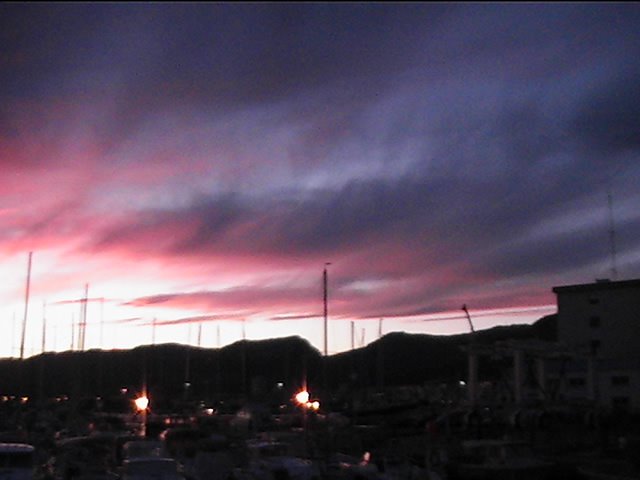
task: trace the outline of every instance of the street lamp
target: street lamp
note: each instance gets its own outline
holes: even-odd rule
[[[147,414],[149,403],[149,398],[144,394],[135,399],[134,402],[135,406],[138,411],[142,416],[142,427],[141,432],[143,437],[146,437],[147,423]]]
[[[305,406],[309,400],[310,396],[309,397],[309,392],[305,390],[302,390],[295,395],[295,399],[301,406]]]
[[[320,402],[317,400],[311,400],[310,393],[306,390],[302,390],[293,397],[298,404],[302,410],[303,418],[303,424],[304,446],[305,451],[308,455],[309,436],[308,413],[310,411],[317,413],[320,407]]]

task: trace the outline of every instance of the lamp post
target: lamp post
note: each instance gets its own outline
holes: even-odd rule
[[[146,438],[147,422],[147,414],[149,403],[149,398],[144,394],[134,399],[135,406],[138,411],[142,416],[142,426],[141,431],[142,437]]]
[[[308,445],[309,443],[308,438],[309,434],[308,429],[308,411],[318,412],[321,403],[317,400],[311,400],[310,393],[306,390],[302,390],[296,394],[294,398],[302,410],[303,418],[303,424],[304,446],[305,451],[308,455]]]
[[[324,341],[324,354],[322,360],[322,377],[323,389],[326,395],[328,387],[328,348],[328,274],[327,267],[332,264],[330,262],[326,262],[324,266],[323,275],[323,305],[324,309],[323,313],[324,319],[323,325]]]

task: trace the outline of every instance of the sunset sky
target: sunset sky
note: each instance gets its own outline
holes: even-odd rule
[[[299,335],[323,350],[323,270],[329,262],[329,354],[351,348],[351,324],[357,347],[392,331],[445,334],[469,331],[461,306],[466,304],[478,330],[499,324],[530,323],[556,310],[553,286],[592,282],[598,278],[640,278],[640,5],[636,3],[4,3],[0,5],[0,292],[0,356],[18,356],[24,317],[29,252],[33,252],[24,356],[40,353],[44,341],[46,351],[77,348],[83,296],[88,288],[86,348],[128,348],[139,344],[177,342],[216,348],[240,340]]]

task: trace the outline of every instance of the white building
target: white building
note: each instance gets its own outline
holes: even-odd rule
[[[557,295],[558,315],[558,341],[576,354],[568,366],[563,390],[568,398],[583,398],[606,408],[640,411],[640,279],[622,281],[603,280],[588,284],[553,287],[553,292]]]

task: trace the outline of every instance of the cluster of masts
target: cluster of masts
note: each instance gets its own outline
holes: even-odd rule
[[[80,300],[81,309],[80,312],[80,318],[78,325],[77,338],[76,333],[75,322],[72,322],[71,341],[71,350],[75,348],[81,351],[85,350],[86,344],[87,310],[89,285],[85,283],[84,295]],[[27,322],[29,310],[30,293],[31,273],[33,257],[33,253],[31,250],[28,255],[27,277],[26,281],[24,314],[21,331],[19,358],[24,360],[25,352],[25,345],[27,330]],[[41,349],[44,354],[46,345],[46,331],[47,327],[46,320],[46,302],[44,302],[43,307],[42,336],[42,342]]]
[[[607,195],[609,219],[609,232],[611,263],[611,271],[612,279],[616,279],[617,275],[615,230],[615,226],[613,214],[613,202],[611,193],[609,190]],[[31,272],[33,252],[29,252],[28,259],[28,269],[25,293],[25,304],[20,345],[20,359],[24,358],[25,343],[29,303]],[[80,300],[81,308],[78,330],[77,347],[81,352],[85,349],[87,320],[88,284],[85,284],[84,297]],[[328,276],[327,267],[332,264],[328,262],[324,265],[323,276],[324,323],[324,355],[328,356]],[[356,341],[355,323],[351,321],[351,348],[354,349]],[[43,318],[42,351],[45,352],[46,324],[46,318]],[[471,331],[475,331],[465,304],[463,308],[469,322]],[[75,341],[75,333],[72,325],[71,349],[73,349]],[[360,346],[365,346],[364,328],[361,332]],[[382,337],[382,319],[379,319],[378,337]],[[153,343],[155,343],[155,331],[156,321],[154,317],[153,326]],[[200,345],[201,330],[198,332],[198,345]],[[246,337],[243,321],[243,340]],[[220,341],[220,333],[218,328],[218,344]]]

